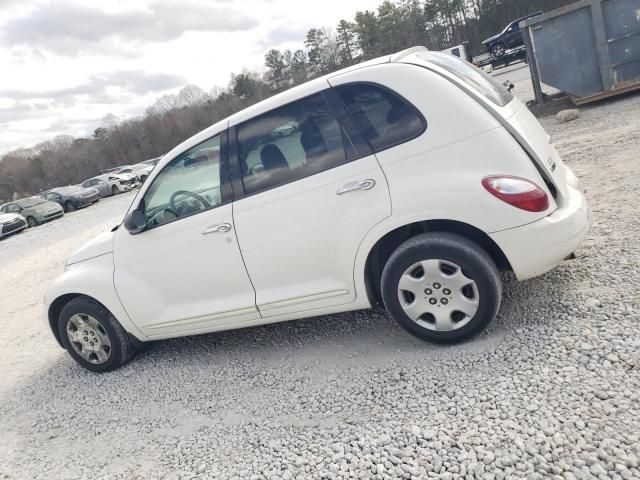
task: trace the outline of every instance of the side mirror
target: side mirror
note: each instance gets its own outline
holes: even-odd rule
[[[146,218],[142,210],[138,209],[132,211],[127,214],[124,220],[124,225],[127,230],[132,234],[136,234],[140,233],[145,230],[146,224]]]

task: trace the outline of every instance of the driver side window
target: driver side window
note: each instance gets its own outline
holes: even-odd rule
[[[148,228],[152,228],[175,220],[211,209],[222,203],[221,174],[221,134],[210,139],[188,150],[177,157],[164,167],[145,194],[143,199],[144,211]]]

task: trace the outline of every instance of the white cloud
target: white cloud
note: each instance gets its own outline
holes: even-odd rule
[[[264,53],[270,48],[302,48],[306,31],[312,27],[334,26],[341,18],[351,19],[357,10],[375,8],[378,3],[370,0],[325,0],[321,3],[296,0],[248,0],[238,1],[216,0],[112,0],[108,2],[57,0],[30,0],[14,1],[0,0],[0,71],[2,75],[0,86],[0,152],[37,143],[58,134],[88,135],[106,113],[113,113],[123,118],[140,114],[160,95],[176,91],[188,82],[207,89],[228,84],[231,72],[240,72],[243,67],[254,69],[262,67]]]

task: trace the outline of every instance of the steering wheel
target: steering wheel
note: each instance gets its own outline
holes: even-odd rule
[[[264,171],[265,169],[263,164],[261,163],[257,164],[256,164],[249,168],[249,174],[253,175]]]
[[[179,210],[176,206],[175,201],[177,197],[182,195],[186,196],[190,196],[198,201],[207,209],[213,206],[202,196],[196,193],[184,190],[180,190],[175,192],[171,195],[169,203],[170,207],[173,212],[177,212]]]

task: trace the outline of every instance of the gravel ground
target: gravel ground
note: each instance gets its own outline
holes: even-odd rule
[[[62,270],[65,257],[88,238],[116,222],[132,198],[131,194],[101,201],[98,205],[0,242],[1,287],[0,323],[0,477],[53,479],[330,478],[628,479],[640,477],[640,304],[640,228],[638,216],[640,186],[640,95],[582,109],[580,119],[559,126],[552,117],[542,120],[564,158],[576,170],[588,192],[595,219],[593,230],[575,258],[542,277],[519,283],[506,275],[502,312],[487,334],[458,346],[437,346],[420,342],[400,330],[379,311],[359,312],[153,343],[128,366],[110,374],[94,375],[79,368],[55,343],[40,317],[41,299],[48,282]]]

